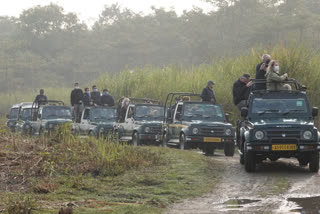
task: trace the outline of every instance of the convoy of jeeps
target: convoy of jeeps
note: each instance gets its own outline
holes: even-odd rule
[[[241,163],[247,172],[254,172],[258,164],[267,159],[274,162],[280,158],[297,158],[301,166],[309,166],[310,172],[318,172],[319,168],[320,134],[314,124],[314,119],[318,114],[318,108],[310,106],[306,93],[306,87],[302,86],[296,80],[290,79],[286,83],[292,85],[293,89],[280,91],[251,90],[247,107],[241,108],[241,118],[237,121],[235,130],[229,120],[229,115],[225,113],[221,105],[216,103],[202,101],[199,94],[189,93],[169,93],[163,106],[160,102],[150,99],[130,98],[130,103],[126,110],[124,118],[120,120],[117,108],[109,107],[87,107],[83,110],[80,123],[72,122],[72,110],[62,102],[52,100],[40,105],[36,103],[24,103],[13,105],[7,116],[7,126],[11,131],[24,135],[38,136],[49,135],[56,130],[59,125],[70,124],[71,130],[74,135],[111,139],[116,142],[126,142],[135,146],[144,145],[160,145],[164,147],[171,146],[177,147],[183,150],[188,149],[199,149],[208,155],[213,155],[215,151],[219,149],[224,150],[225,156],[233,156],[237,145]],[[261,82],[253,80],[255,84]],[[188,101],[182,98],[189,97]]]

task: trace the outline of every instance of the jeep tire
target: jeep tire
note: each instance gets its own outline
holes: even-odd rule
[[[167,133],[164,133],[163,136],[162,143],[162,147],[166,148],[167,146],[168,140]]]
[[[245,170],[248,172],[254,172],[256,168],[256,166],[255,153],[251,151],[247,151],[246,147],[245,149],[244,147],[244,160]]]
[[[179,140],[179,147],[182,151],[183,150],[187,149],[187,145],[186,138],[184,133],[181,133]]]
[[[207,143],[206,145],[205,143],[204,149],[205,155],[209,156],[213,156],[214,154],[215,148],[213,144]]]
[[[225,156],[230,156],[230,157],[234,156],[234,151],[235,147],[234,143],[226,143],[224,147],[224,152]]]
[[[310,172],[317,173],[319,169],[319,153],[318,151],[316,152],[312,152],[310,155],[309,170]]]
[[[142,143],[140,141],[138,132],[134,132],[132,138],[133,147],[134,145],[135,147],[140,145]]]

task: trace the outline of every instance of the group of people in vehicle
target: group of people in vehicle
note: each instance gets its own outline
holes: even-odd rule
[[[268,54],[262,55],[262,62],[256,66],[256,80],[255,85],[250,78],[250,74],[244,74],[234,83],[233,88],[233,99],[234,105],[236,105],[239,110],[243,107],[247,106],[247,101],[251,90],[264,90],[273,91],[288,90],[292,90],[291,85],[282,83],[289,78],[287,73],[280,75],[279,61],[275,60],[271,60],[271,56]]]

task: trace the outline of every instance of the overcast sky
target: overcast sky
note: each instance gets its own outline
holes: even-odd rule
[[[199,0],[0,0],[0,16],[18,16],[25,9],[39,5],[45,5],[50,4],[50,2],[56,3],[64,8],[68,12],[73,12],[77,13],[80,19],[87,22],[91,22],[97,18],[99,14],[102,10],[105,5],[110,5],[114,3],[119,3],[121,6],[126,7],[136,12],[148,13],[151,11],[150,7],[153,6],[159,7],[163,7],[167,9],[174,7],[178,14],[181,14],[183,10],[191,10],[194,6],[199,7],[206,11],[212,10],[213,7],[209,4],[203,1]]]

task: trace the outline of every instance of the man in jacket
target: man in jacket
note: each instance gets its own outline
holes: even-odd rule
[[[256,68],[256,79],[259,80],[263,80],[267,79],[265,77],[267,69],[271,60],[271,56],[267,54],[264,54],[262,57],[262,62],[257,65]],[[254,87],[255,90],[266,90],[266,83],[256,83]]]
[[[103,92],[103,94],[101,98],[101,105],[107,107],[111,107],[115,105],[113,97],[109,94],[107,89],[104,89]]]
[[[247,106],[247,102],[252,84],[253,84],[251,80],[250,79],[250,75],[248,74],[244,74],[234,83],[233,88],[233,98],[234,106],[235,104],[240,111],[241,111],[241,108]]]
[[[44,94],[44,89],[40,89],[40,94],[36,96],[35,100],[33,101],[39,105],[43,105],[47,103],[47,101],[48,101],[46,96]]]
[[[98,90],[96,85],[94,85],[93,87],[92,85],[91,99],[93,103],[94,106],[101,105],[101,94]]]
[[[79,123],[81,119],[81,114],[83,110],[83,93],[79,86],[79,83],[75,83],[74,86],[74,88],[71,93],[71,103],[73,111],[73,116],[76,122]]]
[[[209,80],[207,84],[207,87],[203,89],[202,93],[201,94],[202,101],[206,102],[210,102],[214,103],[216,102],[216,98],[213,91],[213,86],[216,84],[211,80]]]
[[[284,81],[288,79],[288,74],[286,73],[282,75],[279,74],[280,69],[279,64],[279,62],[273,60],[273,61],[270,62],[270,67],[268,68],[268,72],[266,73],[267,85],[267,90],[272,91],[276,91],[285,90],[283,82]]]
[[[83,101],[84,107],[87,107],[91,105],[91,94],[89,88],[85,88],[85,91],[83,95]]]

